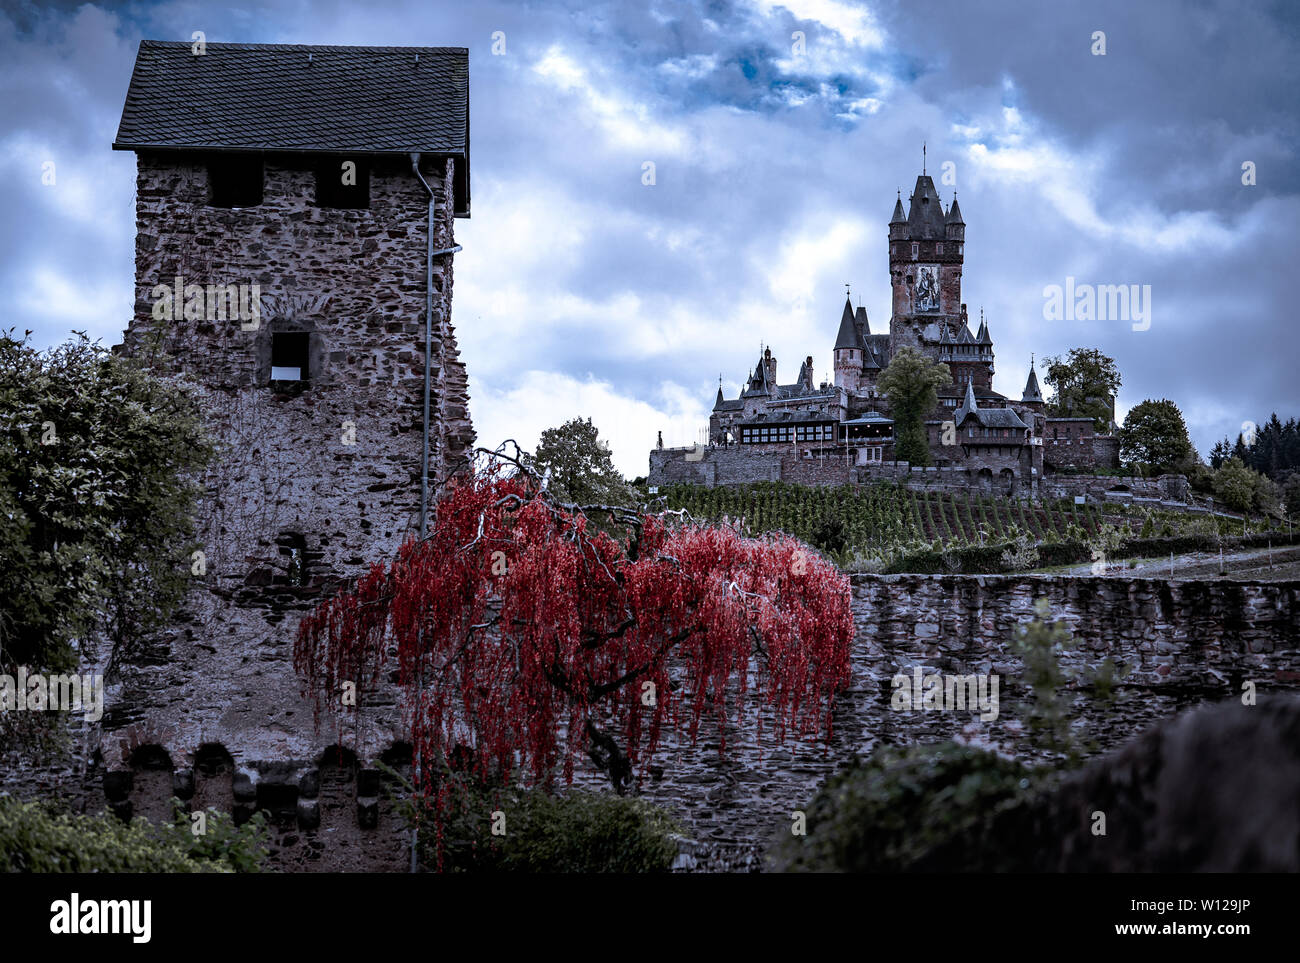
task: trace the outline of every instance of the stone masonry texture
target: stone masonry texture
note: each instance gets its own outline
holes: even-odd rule
[[[107,802],[120,814],[165,815],[168,797],[214,802],[243,819],[260,807],[273,816],[280,866],[402,868],[404,834],[382,793],[374,763],[384,758],[399,768],[409,762],[393,697],[371,699],[356,729],[325,710],[317,720],[291,664],[297,621],[339,583],[388,558],[417,530],[420,489],[428,194],[401,159],[374,160],[369,169],[369,208],[340,210],[316,205],[314,163],[282,155],[266,155],[263,203],[239,210],[209,206],[208,166],[203,155],[140,152],[138,159],[135,313],[119,350],[198,384],[204,421],[221,447],[205,478],[197,531],[205,568],[171,627],[151,641],[149,653],[112,680],[94,755]],[[435,486],[464,463],[473,441],[465,376],[451,325],[452,257],[434,259],[429,473]],[[156,286],[183,285],[259,285],[259,319],[200,316],[155,317]],[[453,160],[425,161],[423,172],[438,199],[434,248],[453,246]],[[309,362],[306,383],[271,381],[272,339],[285,333],[307,339]]]

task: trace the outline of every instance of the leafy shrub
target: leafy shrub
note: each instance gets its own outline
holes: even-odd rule
[[[627,873],[668,872],[678,852],[675,839],[683,830],[667,812],[637,798],[576,791],[557,796],[540,789],[491,789],[458,777],[443,826],[441,870],[445,872]],[[431,832],[420,836],[422,865],[431,868],[439,867],[439,841]],[[492,835],[494,813],[500,813],[504,834]]]
[[[1038,564],[1038,553],[1029,537],[1024,534],[1018,534],[1010,545],[1003,550],[1000,560],[1002,567],[1009,570],[1021,570],[1031,568]]]
[[[126,824],[108,812],[97,815],[58,813],[45,804],[0,797],[0,871],[15,872],[135,873],[250,872],[260,868],[263,819],[260,813],[242,827],[235,827],[229,815],[208,811],[205,835],[194,836],[189,817],[178,811],[176,821],[158,827],[139,817]]]
[[[986,871],[1014,869],[1006,841],[994,828],[1000,817],[1032,800],[1042,783],[1033,771],[1018,762],[978,749],[949,742],[930,746],[880,747],[865,760],[855,760],[827,780],[806,809],[807,836],[785,835],[768,850],[769,867],[784,872],[880,872]]]
[[[849,532],[843,516],[825,509],[812,526],[809,541],[813,546],[830,555],[838,555],[846,551],[849,546]]]

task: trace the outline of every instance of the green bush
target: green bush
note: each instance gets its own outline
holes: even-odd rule
[[[769,867],[781,872],[873,872],[992,871],[1018,869],[1007,841],[997,833],[994,826],[1003,815],[1027,803],[1042,786],[1033,771],[1019,763],[975,748],[949,742],[931,746],[881,747],[865,760],[855,760],[827,780],[806,809],[806,836],[784,835],[768,850]]]
[[[576,791],[557,796],[540,789],[487,789],[460,783],[452,795],[443,819],[441,869],[445,872],[628,873],[668,872],[678,851],[675,838],[683,830],[667,812],[635,798]],[[427,813],[420,836],[422,865],[432,869],[439,866],[437,831]],[[493,821],[498,812],[503,835],[492,835]]]
[[[205,835],[194,836],[188,815],[178,812],[175,822],[157,826],[140,817],[126,823],[108,813],[93,815],[58,813],[45,804],[0,797],[0,872],[135,873],[251,872],[260,869],[264,820],[260,813],[242,827],[235,827],[230,816],[210,810],[207,814]]]

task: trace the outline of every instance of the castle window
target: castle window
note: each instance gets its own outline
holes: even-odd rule
[[[912,250],[911,254],[914,259],[919,256],[919,243],[912,243]]]
[[[340,209],[367,209],[369,205],[369,165],[364,161],[351,158],[336,157],[321,162],[316,169],[316,202],[318,207]]]
[[[208,164],[210,190],[209,206],[225,208],[242,208],[260,205],[263,200],[263,165],[261,156],[231,155],[216,155]]]
[[[271,367],[270,380],[275,381],[307,381],[309,376],[308,364],[309,350],[309,334],[305,332],[278,332],[271,335]]]
[[[943,245],[941,242],[936,244],[936,254],[941,255],[943,254]]]
[[[305,537],[300,534],[294,533],[282,537],[280,541],[280,554],[287,558],[287,576],[290,585],[305,586],[308,580]]]

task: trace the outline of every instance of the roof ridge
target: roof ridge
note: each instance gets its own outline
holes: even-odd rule
[[[286,51],[304,50],[315,51],[329,50],[340,51],[379,51],[399,53],[408,51],[417,52],[433,51],[440,52],[463,52],[468,54],[470,48],[459,46],[381,45],[288,44],[205,41],[204,46],[205,50],[218,49],[279,50]],[[147,39],[141,39],[140,47],[161,48],[177,47],[182,48],[193,48],[193,41],[178,41]]]

